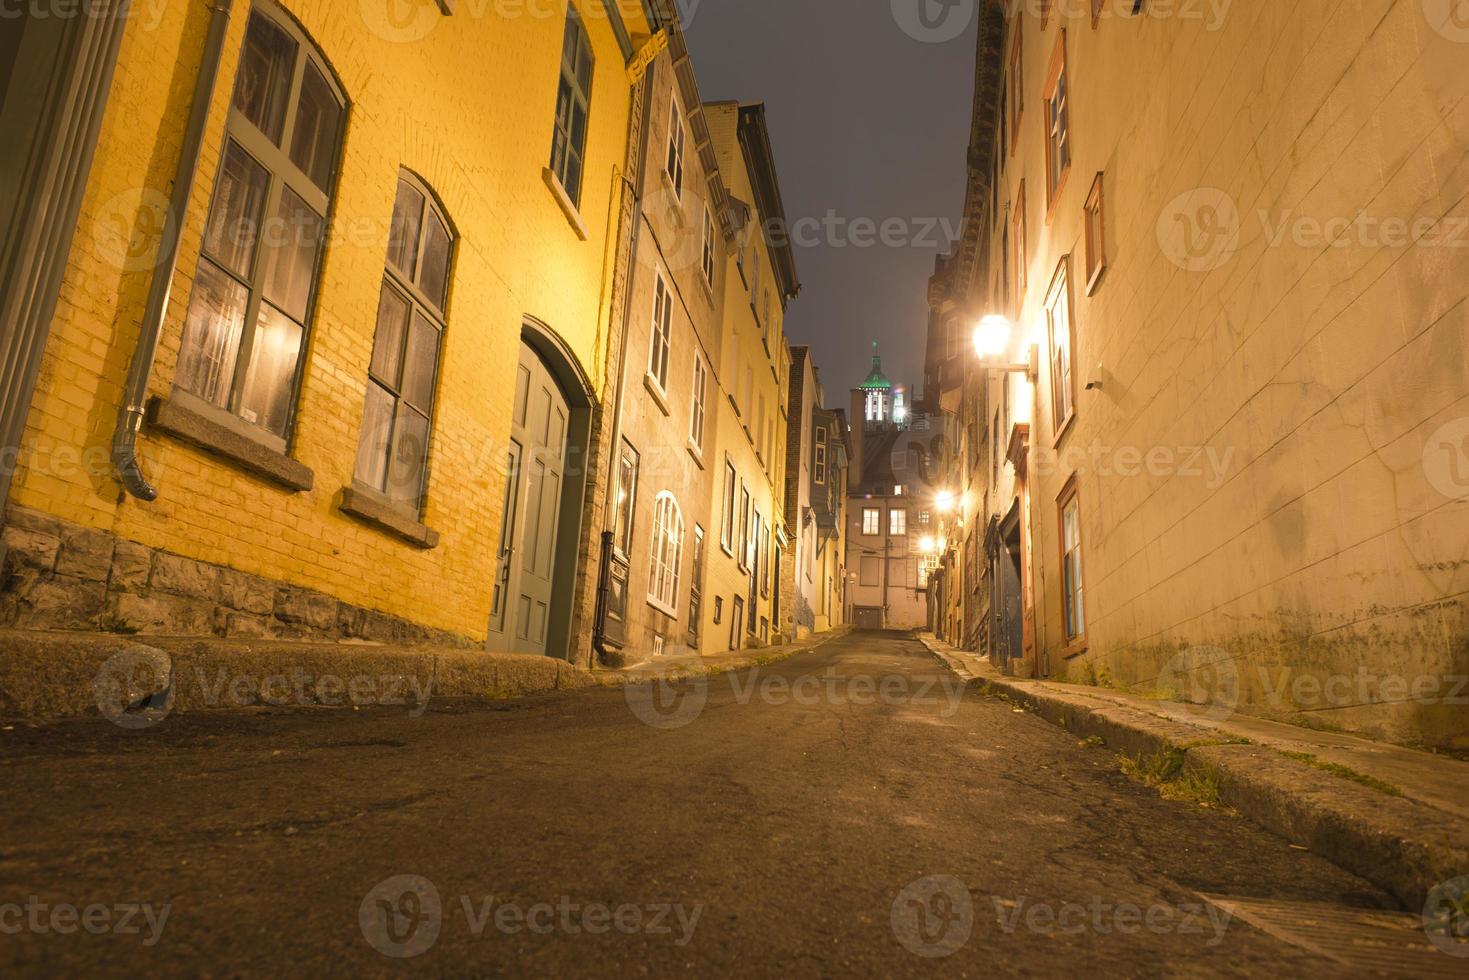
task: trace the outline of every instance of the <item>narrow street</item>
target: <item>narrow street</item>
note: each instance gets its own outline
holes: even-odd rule
[[[597,690],[475,706],[435,703],[419,718],[402,709],[173,716],[151,729],[129,732],[101,721],[7,730],[0,737],[6,801],[0,816],[0,903],[105,906],[115,931],[43,928],[0,939],[0,973],[197,975],[387,973],[410,967],[446,975],[921,975],[938,968],[958,976],[1098,974],[1102,976],[1337,976],[1338,968],[1207,907],[1198,893],[1381,906],[1386,899],[1369,885],[1229,814],[1165,800],[1121,774],[1116,757],[999,700],[964,696],[920,643],[896,633],[856,633],[781,663],[708,678],[658,715],[644,688]],[[434,894],[389,882],[402,875],[423,876]]]

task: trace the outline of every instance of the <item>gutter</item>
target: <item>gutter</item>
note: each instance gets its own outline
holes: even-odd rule
[[[131,360],[122,405],[114,434],[111,456],[117,477],[128,494],[149,503],[157,499],[159,491],[146,478],[137,455],[137,438],[143,426],[148,382],[156,356],[181,247],[181,225],[196,178],[204,134],[234,0],[212,0],[209,26],[167,214],[137,345]]]

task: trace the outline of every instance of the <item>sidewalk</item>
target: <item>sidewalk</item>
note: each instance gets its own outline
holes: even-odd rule
[[[1383,887],[1416,912],[1436,885],[1469,872],[1469,764],[1446,756],[1249,717],[1214,706],[1159,701],[1104,688],[1004,677],[984,658],[954,648],[926,633],[919,639],[958,676],[986,693],[1004,697],[1083,738],[1100,737],[1106,745],[1135,759],[1171,761],[1157,767],[1175,776],[1193,776],[1218,789],[1219,800],[1258,824]]]
[[[202,637],[153,637],[70,632],[0,631],[0,720],[49,721],[102,715],[128,727],[145,727],[171,713],[270,706],[317,707],[404,705],[415,708],[434,698],[496,700],[561,690],[620,685],[675,675],[721,672],[776,661],[814,648],[847,631],[844,627],[790,645],[687,658],[659,658],[624,668],[586,670],[556,658],[456,648],[408,647],[372,644],[237,640]]]

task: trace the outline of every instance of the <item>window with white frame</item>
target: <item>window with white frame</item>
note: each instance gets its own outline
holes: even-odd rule
[[[906,518],[907,520],[907,510],[899,508],[893,509],[889,512],[889,534],[895,536],[907,534]]]
[[[875,536],[881,534],[881,511],[877,508],[864,508],[862,512],[862,535],[867,536]]]
[[[656,278],[654,303],[651,330],[648,375],[660,391],[666,393],[667,386],[671,331],[672,296],[660,273]]]
[[[392,218],[385,274],[381,294],[354,480],[417,512],[421,507],[442,337],[445,327],[445,306],[454,239],[448,223],[424,185],[407,174],[400,178]]]
[[[323,251],[326,219],[333,194],[346,101],[310,40],[288,19],[256,9],[247,24],[217,176],[185,322],[175,378],[177,388],[251,426],[261,441],[284,452],[292,424]]]
[[[751,497],[747,487],[741,482],[740,496],[739,545],[737,554],[739,567],[743,570],[749,570]]]
[[[702,258],[702,270],[706,282],[712,287],[714,282],[715,268],[715,224],[712,212],[706,207],[704,211]]]
[[[721,532],[721,546],[726,553],[733,555],[736,538],[737,502],[736,492],[737,484],[737,475],[733,465],[726,457],[724,477],[724,508]]]
[[[696,449],[702,450],[704,443],[704,435],[707,404],[708,370],[702,357],[696,354],[694,361],[693,389],[689,440]]]
[[[677,618],[677,601],[684,535],[684,524],[681,511],[673,494],[664,490],[655,498],[649,593],[649,603],[671,617]]]
[[[819,437],[815,448],[814,479],[817,484],[825,484],[826,478],[827,446],[823,437]]]
[[[1053,205],[1069,172],[1071,163],[1071,150],[1069,140],[1069,106],[1066,65],[1066,31],[1062,30],[1059,34],[1044,96],[1046,111],[1047,141],[1046,147],[1047,173],[1047,207]]]
[[[675,195],[681,198],[684,175],[684,161],[686,133],[677,96],[675,93],[671,98],[671,105],[669,137],[666,165],[666,172],[673,186]]]
[[[1072,362],[1072,326],[1067,259],[1063,258],[1047,297],[1045,309],[1050,345],[1050,366],[1052,397],[1052,415],[1054,431],[1059,434],[1070,422],[1075,412],[1075,383]]]

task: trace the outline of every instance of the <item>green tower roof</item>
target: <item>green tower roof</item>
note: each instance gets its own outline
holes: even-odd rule
[[[891,382],[882,373],[880,356],[874,353],[872,360],[872,369],[870,375],[857,387],[862,390],[889,389],[893,387]],[[875,352],[877,345],[875,341],[873,347]]]

